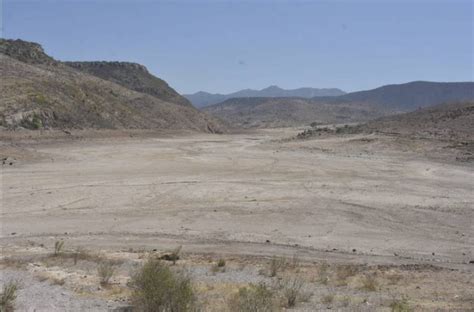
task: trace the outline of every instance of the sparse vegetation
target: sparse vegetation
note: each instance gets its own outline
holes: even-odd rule
[[[132,278],[131,284],[134,289],[132,296],[132,300],[134,304],[139,311],[151,312],[155,312],[175,311],[180,312],[193,311],[196,300],[190,277],[181,272],[174,272],[168,266],[156,259],[149,259],[137,273]]]
[[[114,267],[110,262],[107,261],[100,264],[99,265],[97,269],[100,280],[100,284],[104,286],[109,284],[110,279],[111,279],[115,272],[115,268]]]
[[[21,120],[20,125],[25,128],[35,130],[39,129],[43,127],[43,122],[41,118],[38,114],[35,113],[31,116],[33,117],[26,117]]]
[[[326,295],[321,298],[321,302],[324,304],[331,304],[334,300],[334,295],[330,294],[329,294],[327,295]]]
[[[226,262],[225,260],[221,258],[211,267],[211,271],[212,273],[225,272],[225,268]]]
[[[283,295],[285,299],[285,303],[286,307],[294,307],[299,299],[300,299],[302,292],[302,288],[304,283],[302,279],[296,276],[292,278],[284,280],[283,283]]]
[[[169,253],[165,254],[158,258],[161,260],[170,261],[174,264],[176,264],[176,261],[180,259],[180,255],[182,247],[183,246],[179,246]]]
[[[376,291],[378,288],[378,283],[376,277],[373,275],[365,275],[362,279],[362,289],[368,291]]]
[[[65,279],[63,278],[51,277],[49,278],[51,285],[55,285],[62,286],[65,284]]]
[[[336,272],[336,278],[335,282],[336,286],[346,286],[349,278],[356,275],[358,270],[355,266],[349,265],[342,265],[337,267]]]
[[[410,306],[406,297],[402,297],[404,298],[397,300],[393,300],[390,306],[392,312],[412,312],[413,310]]]
[[[285,269],[287,265],[287,261],[285,258],[279,257],[274,256],[270,261],[269,266],[269,275],[270,277],[274,277],[277,276],[278,272],[279,272]]]
[[[218,260],[217,265],[217,266],[223,268],[221,267],[225,267],[226,263],[225,259],[222,259],[222,258]]]
[[[62,240],[58,240],[60,241],[56,241],[54,247],[54,256],[58,256],[63,252],[64,246],[64,241]]]
[[[0,312],[9,312],[14,311],[14,307],[15,301],[17,297],[18,284],[16,282],[10,281],[3,286],[3,288],[2,292],[0,296]]]
[[[324,285],[327,285],[329,281],[329,275],[328,271],[329,269],[329,265],[325,262],[320,265],[318,275],[318,282]]]
[[[276,299],[275,292],[267,286],[262,283],[257,285],[251,285],[239,289],[238,293],[233,296],[229,302],[229,307],[230,311],[235,312],[270,312],[279,311],[279,307],[276,303]]]

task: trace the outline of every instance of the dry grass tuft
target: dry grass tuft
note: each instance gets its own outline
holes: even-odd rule
[[[10,312],[14,311],[14,307],[15,301],[17,297],[18,284],[13,281],[6,283],[3,287],[2,293],[0,295],[0,311],[3,312]]]

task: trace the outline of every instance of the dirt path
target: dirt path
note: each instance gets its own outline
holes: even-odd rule
[[[30,163],[20,163],[2,168],[1,244],[7,251],[30,241],[48,244],[59,238],[67,239],[69,245],[83,245],[93,248],[149,248],[182,244],[191,252],[225,252],[239,254],[306,253],[308,258],[329,258],[363,262],[431,262],[473,270],[468,262],[474,259],[473,243],[474,171],[472,167],[431,161],[389,149],[376,153],[352,149],[344,139],[279,143],[280,138],[289,134],[278,131],[263,131],[255,134],[227,135],[198,135],[183,137],[99,140],[34,146],[36,151],[45,157]],[[335,152],[334,146],[344,146],[344,152]]]

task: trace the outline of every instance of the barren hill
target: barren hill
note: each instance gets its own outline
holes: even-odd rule
[[[32,129],[47,128],[84,128],[139,129],[177,129],[216,132],[222,131],[223,127],[219,122],[192,107],[163,81],[147,73],[145,68],[137,65],[121,67],[119,72],[111,75],[105,80],[68,66],[48,56],[38,44],[19,40],[10,40],[0,39],[0,74],[1,78],[0,91],[0,126],[14,128],[19,126]],[[118,77],[127,77],[127,69],[131,72],[131,81],[121,80]],[[143,72],[143,80],[135,79],[137,71]],[[115,63],[104,65],[109,69],[117,67]]]

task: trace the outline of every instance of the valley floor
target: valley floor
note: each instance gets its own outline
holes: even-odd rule
[[[357,266],[357,272],[377,271],[383,285],[384,267],[397,271],[403,279],[418,278],[422,290],[407,285],[416,308],[430,310],[434,308],[468,310],[474,305],[473,283],[474,238],[474,169],[472,164],[432,159],[417,153],[418,146],[398,145],[392,138],[360,135],[304,140],[290,140],[297,134],[297,129],[276,129],[230,135],[203,135],[97,139],[45,144],[40,143],[17,145],[27,157],[2,167],[1,238],[3,269],[6,275],[32,273],[48,268],[43,259],[57,240],[64,240],[66,248],[87,250],[130,260],[140,253],[168,250],[181,245],[184,253],[189,255],[187,264],[196,270],[216,257],[233,258],[234,265],[259,266],[273,256],[293,258],[296,254],[304,270],[317,272],[322,264]],[[322,291],[313,285],[313,293],[333,293],[356,298],[365,296],[354,292],[358,283],[355,277],[340,289],[330,283]],[[357,299],[357,309],[370,310],[385,306],[392,295],[391,288],[385,285],[369,304]],[[261,276],[250,269],[240,281],[234,271],[225,283],[239,285],[260,280]],[[338,304],[322,304],[318,295],[301,305],[300,309],[326,309]],[[81,282],[65,282],[73,293]],[[27,266],[20,269],[12,268],[12,259]],[[69,262],[63,277],[68,278],[73,270]],[[397,285],[393,291],[401,297],[404,287]],[[438,278],[442,279],[443,286],[433,286]],[[31,308],[27,302],[21,302],[23,309]],[[97,310],[102,311],[108,307],[97,304]],[[37,261],[37,271],[30,266]]]

